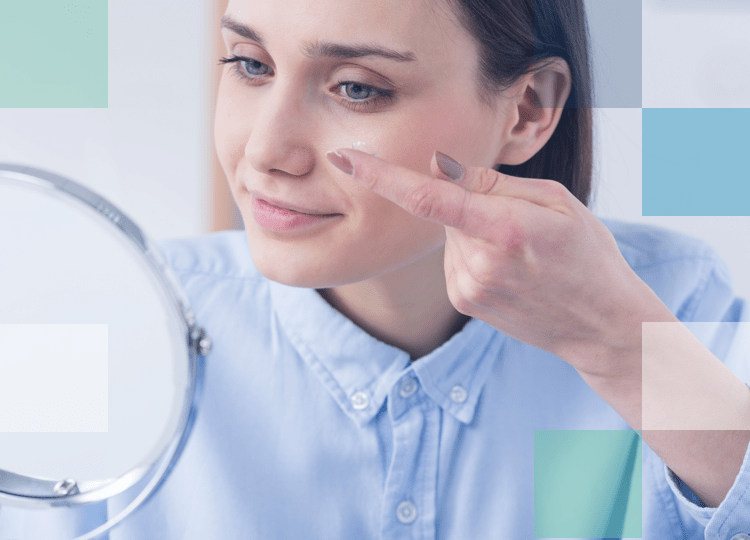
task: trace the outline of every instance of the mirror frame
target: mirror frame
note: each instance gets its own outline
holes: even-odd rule
[[[114,205],[82,185],[54,173],[29,166],[0,162],[0,178],[28,184],[62,193],[83,203],[108,221],[133,242],[166,293],[173,309],[184,325],[189,356],[186,360],[189,364],[188,385],[176,429],[159,458],[149,465],[137,467],[112,482],[89,482],[79,486],[74,479],[48,480],[19,475],[0,469],[0,504],[37,508],[74,507],[103,501],[123,492],[153,471],[150,481],[127,507],[104,525],[79,538],[96,538],[118,523],[155,493],[168,476],[183,450],[194,423],[203,383],[204,371],[203,359],[211,350],[211,340],[197,323],[193,310],[177,278],[160,253],[146,237],[138,226]]]

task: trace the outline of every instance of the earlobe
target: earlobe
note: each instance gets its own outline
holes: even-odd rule
[[[518,165],[525,162],[538,152],[550,138],[558,124],[565,104],[571,92],[572,78],[568,64],[562,58],[545,59],[542,69],[523,78],[520,82],[519,91],[510,103],[514,113],[505,117],[509,121],[506,127],[506,142],[498,163],[510,165]]]

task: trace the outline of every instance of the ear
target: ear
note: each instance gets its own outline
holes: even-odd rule
[[[525,76],[515,85],[505,118],[504,133],[506,142],[501,151],[497,162],[501,164],[516,165],[524,163],[536,154],[549,140],[558,124],[564,107],[572,88],[572,78],[569,66],[565,60],[556,57],[551,59],[545,59],[542,63],[545,67],[539,71]]]

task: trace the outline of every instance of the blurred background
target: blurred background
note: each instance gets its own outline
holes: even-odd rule
[[[108,108],[0,108],[0,161],[25,164],[54,171],[90,187],[122,209],[154,239],[197,235],[242,226],[213,149],[213,107],[220,68],[217,59],[226,54],[219,36],[219,20],[225,10],[227,0],[110,0],[108,7]],[[704,239],[714,246],[731,268],[738,294],[750,299],[750,254],[746,248],[750,217],[641,216],[642,168],[642,107],[737,108],[750,107],[750,71],[747,58],[750,51],[750,4],[734,0],[691,1],[649,0],[626,2],[619,0],[586,1],[591,35],[595,88],[595,192],[592,208],[598,216],[653,223]]]

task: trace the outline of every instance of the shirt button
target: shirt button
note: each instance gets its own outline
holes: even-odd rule
[[[365,392],[360,391],[351,396],[351,401],[353,408],[359,410],[364,409],[368,406],[369,402],[369,398]]]
[[[750,536],[746,534],[742,533],[741,533],[734,536],[733,536],[731,540],[750,540]]]
[[[414,378],[410,377],[402,381],[399,391],[400,396],[403,398],[408,398],[416,392],[418,386],[417,382]]]
[[[457,403],[463,403],[467,398],[467,393],[465,389],[459,385],[455,385],[451,390],[450,395],[451,400]]]
[[[417,510],[414,504],[410,501],[406,500],[399,504],[396,510],[397,517],[399,521],[405,524],[410,524],[416,519],[417,515]]]

